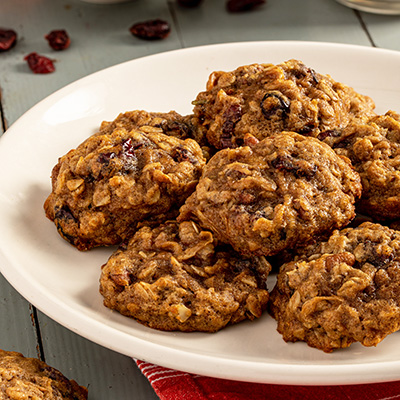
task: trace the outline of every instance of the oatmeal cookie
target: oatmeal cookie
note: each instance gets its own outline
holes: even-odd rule
[[[32,399],[39,400],[86,400],[89,396],[86,388],[78,385],[74,380],[67,379],[62,373],[43,362],[34,358],[27,358],[17,352],[5,351],[0,349],[0,398],[12,400]]]
[[[194,193],[187,200],[180,210],[179,221],[196,218],[205,229],[210,229],[221,242],[228,243],[237,251],[243,254],[253,254],[269,256],[311,241],[321,235],[329,235],[334,229],[342,227],[354,218],[354,203],[361,191],[360,179],[347,158],[339,156],[328,146],[316,139],[289,132],[283,132],[258,142],[254,137],[245,137],[246,146],[233,149],[224,149],[215,154],[207,164]]]
[[[183,140],[157,132],[147,132],[118,128],[108,134],[94,135],[59,159],[52,173],[52,191],[44,205],[47,217],[55,223],[61,236],[80,250],[86,250],[96,246],[117,244],[129,237],[135,231],[137,223],[145,220],[159,222],[176,215],[179,207],[195,188],[205,162],[199,145],[192,139]]]
[[[359,174],[361,178],[363,190],[361,198],[357,203],[356,208],[358,212],[368,215],[379,221],[391,220],[400,218],[400,114],[390,110],[384,115],[374,116],[367,122],[355,122],[342,130],[335,130],[322,133],[322,139],[334,148],[337,153],[348,157]]]
[[[229,324],[237,323],[245,319],[252,320],[261,316],[266,307],[269,296],[266,287],[266,280],[271,267],[264,257],[254,257],[244,258],[225,246],[218,245],[211,232],[201,230],[192,220],[179,224],[174,220],[155,228],[143,227],[135,234],[126,247],[122,247],[112,255],[102,269],[100,284],[100,292],[104,297],[104,305],[153,328],[168,331],[174,330],[215,332]]]
[[[292,131],[306,135],[316,137],[321,131],[346,126],[353,117],[359,117],[373,113],[374,103],[369,97],[361,95],[351,88],[334,80],[329,76],[318,73],[297,60],[290,60],[281,64],[254,64],[240,67],[231,72],[216,71],[211,74],[207,83],[206,91],[199,93],[194,102],[194,114],[200,123],[206,128],[208,141],[217,148],[236,147],[242,145],[245,134],[249,133],[261,140],[266,137],[282,131]]]
[[[294,261],[284,264],[279,272],[276,285],[272,291],[269,305],[271,313],[278,323],[278,330],[286,341],[304,341],[310,346],[328,352],[349,346],[354,342],[359,342],[365,346],[375,346],[387,336],[400,328],[400,233],[376,223],[366,222],[355,228],[349,228],[335,231],[327,241],[310,247]]]

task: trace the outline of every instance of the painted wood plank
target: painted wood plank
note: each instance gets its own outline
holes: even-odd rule
[[[2,26],[15,29],[19,36],[18,44],[11,50],[0,55],[0,84],[4,117],[8,126],[40,100],[67,84],[98,70],[132,59],[181,47],[177,32],[173,27],[171,34],[167,39],[160,41],[144,41],[132,36],[128,29],[133,23],[155,18],[164,18],[173,25],[167,0],[157,0],[135,1],[120,4],[100,5],[85,3],[78,0],[1,0],[0,9],[0,22]],[[56,60],[54,73],[44,75],[32,74],[23,58],[33,51]],[[71,38],[71,47],[64,51],[53,51],[43,36],[53,29],[66,29]]]
[[[188,47],[213,43],[258,40],[295,40],[349,43],[370,46],[369,40],[353,10],[344,7],[332,0],[304,0],[300,1],[282,0],[270,0],[260,7],[249,12],[235,13],[226,12],[224,1],[205,0],[199,7],[191,9],[181,7],[173,2],[173,7],[184,46]]]
[[[400,51],[400,16],[379,15],[368,13],[361,12],[360,15],[365,24],[367,29],[371,36],[374,43],[377,47]]]
[[[59,369],[67,376],[88,387],[89,391],[89,399],[104,400],[116,399],[121,400],[127,399],[132,400],[150,400],[158,398],[147,380],[141,373],[132,359],[107,349],[89,341],[75,334],[56,323],[43,314],[39,313],[39,317],[45,358],[47,363]]]
[[[38,349],[34,324],[32,317],[32,308],[26,300],[16,292],[14,288],[8,283],[4,277],[0,274],[0,348],[7,351],[18,351],[28,357],[38,357],[39,353]]]

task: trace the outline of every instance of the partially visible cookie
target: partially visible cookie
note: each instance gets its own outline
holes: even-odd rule
[[[279,272],[276,285],[272,291],[269,305],[271,313],[278,323],[278,330],[286,341],[304,341],[310,346],[328,352],[349,346],[354,342],[359,342],[365,346],[375,346],[387,336],[400,328],[400,232],[370,222],[366,222],[355,228],[348,228],[333,233],[329,240],[310,247],[297,260],[284,264]]]
[[[255,257],[243,258],[230,248],[218,245],[211,232],[202,230],[191,220],[179,224],[173,220],[156,228],[144,227],[135,234],[127,246],[116,251],[102,268],[100,283],[100,291],[104,298],[104,305],[153,328],[161,330],[196,331],[215,332],[230,324],[260,317],[266,307],[269,296],[266,286],[266,280],[271,267],[264,257]]]
[[[366,122],[355,121],[343,130],[335,130],[322,133],[322,139],[334,148],[337,153],[348,157],[361,177],[363,189],[362,196],[357,205],[357,211],[370,216],[379,221],[386,221],[400,218],[400,114],[390,110],[385,115],[375,116],[371,118]]]
[[[353,117],[364,117],[373,113],[374,103],[369,97],[361,95],[347,85],[335,81],[329,76],[318,73],[297,60],[291,60],[277,65],[269,64],[255,64],[242,66],[231,72],[216,71],[211,74],[207,83],[206,91],[199,93],[193,104],[195,105],[193,112],[200,125],[204,125],[209,143],[219,149],[241,146],[245,135],[249,133],[259,139],[284,131],[292,131],[309,136],[316,137],[321,131],[345,127]]]
[[[73,380],[69,380],[59,371],[49,366],[44,362],[34,358],[27,358],[17,352],[5,351],[0,349],[0,399],[19,400],[27,399],[38,400],[86,400],[88,397],[88,392],[86,388],[81,386]]]
[[[328,235],[335,229],[346,225],[355,217],[354,203],[361,193],[360,179],[347,158],[339,156],[328,146],[316,139],[289,132],[283,132],[259,141],[253,137],[247,137],[244,142],[249,145],[233,149],[224,149],[215,154],[207,164],[194,193],[189,197],[180,209],[179,221],[195,218],[206,229],[210,229],[219,241],[230,244],[240,253],[270,256],[285,250],[309,243],[322,235]]]
[[[157,132],[145,132],[133,129],[129,131],[123,128],[118,128],[107,134],[98,134],[91,137],[59,159],[52,173],[52,191],[44,205],[47,217],[55,223],[61,236],[80,250],[86,250],[96,246],[117,244],[131,236],[139,222],[160,222],[176,214],[179,207],[194,190],[202,171],[205,161],[199,145],[192,139],[183,140]]]

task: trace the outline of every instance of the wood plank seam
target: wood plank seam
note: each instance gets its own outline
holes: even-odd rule
[[[36,338],[37,346],[36,344],[37,357],[41,360],[45,362],[46,362],[45,358],[44,349],[42,338],[37,310],[32,304],[29,304],[30,315]]]
[[[1,130],[0,134],[2,134],[6,131],[7,127],[7,123],[6,122],[3,108],[2,103],[2,91],[0,87],[0,110],[1,126]]]
[[[168,0],[167,3],[169,11],[170,12],[173,23],[174,28],[175,27],[180,46],[181,48],[185,48],[181,29],[180,28],[179,22],[174,6],[175,1]]]
[[[370,32],[369,31],[360,11],[356,10],[353,10],[360,23],[361,26],[367,36],[367,37],[371,44],[371,46],[376,48],[377,47],[374,41]]]

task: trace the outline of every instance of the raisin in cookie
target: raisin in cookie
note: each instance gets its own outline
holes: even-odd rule
[[[296,260],[283,265],[279,272],[276,285],[271,294],[270,308],[272,316],[278,321],[278,331],[282,334],[285,341],[304,341],[310,346],[329,352],[335,349],[348,347],[354,342],[359,342],[365,346],[375,346],[387,336],[400,328],[400,232],[370,222],[366,222],[355,228],[348,228],[334,232],[328,241],[312,246]]]
[[[337,153],[348,157],[361,177],[363,189],[362,196],[356,207],[359,212],[370,216],[377,220],[382,221],[400,218],[400,114],[390,111],[384,115],[372,117],[368,122],[355,122],[342,130],[335,130],[322,133],[321,138],[335,149]]]
[[[96,246],[117,244],[129,237],[135,231],[137,223],[144,220],[158,222],[176,214],[179,207],[192,192],[196,186],[205,162],[199,145],[192,139],[183,140],[157,132],[147,132],[118,128],[108,134],[94,135],[59,159],[52,173],[52,191],[44,205],[47,217],[54,221],[61,236],[80,250],[86,250]]]
[[[32,399],[39,400],[86,400],[88,397],[87,389],[78,385],[75,381],[67,379],[62,373],[43,362],[37,359],[24,357],[22,354],[15,352],[0,350],[0,398],[12,400]]]
[[[240,67],[231,72],[218,71],[211,74],[207,83],[206,91],[199,93],[193,104],[195,105],[193,112],[200,124],[206,128],[208,141],[218,149],[240,146],[246,133],[250,133],[257,138],[261,139],[284,130],[291,131],[315,137],[322,131],[346,126],[354,116],[361,116],[373,113],[374,103],[370,98],[359,94],[351,88],[334,80],[329,76],[320,74],[296,60],[290,60],[281,64],[254,64]]]
[[[224,149],[215,154],[207,164],[194,193],[187,200],[180,210],[179,221],[195,218],[203,227],[212,231],[217,239],[230,245],[243,254],[253,254],[269,256],[311,241],[320,235],[329,235],[334,229],[342,227],[354,218],[354,203],[361,191],[360,179],[347,158],[339,156],[328,146],[316,139],[289,132],[283,132],[258,142],[254,137],[249,137],[244,140],[250,145],[232,149]]]
[[[264,257],[243,258],[232,250],[218,245],[211,232],[201,230],[193,221],[186,221],[180,224],[175,221],[171,221],[156,228],[144,227],[137,232],[126,247],[122,247],[114,253],[103,267],[100,282],[100,292],[104,297],[104,305],[153,328],[163,330],[196,331],[215,332],[229,324],[234,324],[247,318],[251,320],[260,316],[266,307],[269,296],[266,287],[266,280],[271,267]]]

